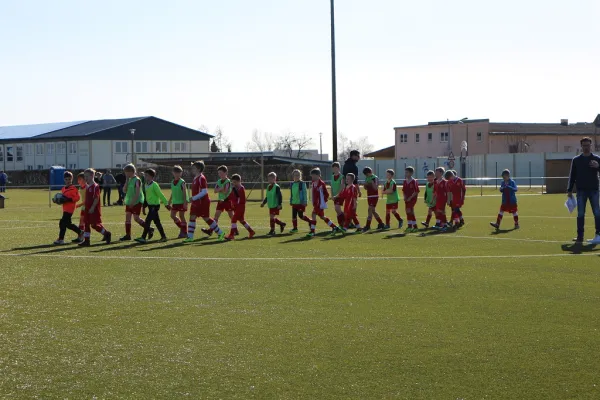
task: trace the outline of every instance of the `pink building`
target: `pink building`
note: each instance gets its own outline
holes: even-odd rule
[[[459,121],[450,121],[430,122],[426,125],[395,127],[395,159],[406,158],[443,157],[452,153],[457,159],[461,154],[461,142],[468,143],[468,155],[487,154],[520,153],[567,152],[580,151],[579,141],[582,137],[589,136],[593,138],[594,142],[598,145],[596,138],[597,132],[593,123],[581,123],[569,124],[567,120],[563,120],[559,123],[503,123],[491,122],[487,119],[471,120],[467,119]]]

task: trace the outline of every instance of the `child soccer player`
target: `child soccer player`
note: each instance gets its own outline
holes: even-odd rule
[[[132,217],[141,227],[145,227],[145,221],[140,216],[145,200],[142,184],[142,182],[136,174],[136,168],[133,164],[129,164],[122,168],[127,178],[125,202],[125,228],[126,232],[124,236],[120,238],[120,241],[127,241],[131,240],[131,231]],[[152,238],[154,231],[152,227],[148,235],[150,239]]]
[[[448,191],[447,182],[444,178],[445,170],[443,167],[437,167],[435,171],[436,183],[434,187],[435,212],[436,214],[436,223],[435,228],[444,231],[448,228],[446,226],[447,222],[446,212],[446,208],[448,201]]]
[[[276,223],[280,228],[280,232],[284,231],[286,224],[280,221],[277,217],[280,213],[283,201],[280,186],[276,183],[277,179],[277,176],[275,172],[271,172],[267,175],[269,186],[268,184],[266,196],[261,204],[261,208],[268,204],[270,219],[270,230],[268,235],[272,236],[276,235],[275,228]]]
[[[77,239],[72,240],[73,243],[79,243],[84,240],[85,218],[85,204],[86,186],[87,186],[84,173],[82,172],[77,175],[77,184],[80,197],[80,203],[76,204],[76,208],[80,208],[79,228],[81,233]]]
[[[453,223],[454,228],[457,229],[464,225],[464,220],[462,214],[461,208],[463,207],[465,198],[466,191],[466,187],[463,180],[458,176],[456,171],[452,170],[452,175],[449,180],[448,184],[451,195],[450,200],[450,205],[452,214],[451,216]]]
[[[78,245],[84,247],[90,246],[91,227],[92,228],[103,235],[103,240],[108,244],[110,244],[112,236],[110,232],[105,229],[102,224],[100,198],[100,187],[94,180],[96,171],[92,169],[85,169],[84,174],[86,183],[85,206],[85,217],[84,240]]]
[[[233,216],[233,209],[230,197],[231,193],[231,182],[227,175],[228,169],[226,165],[222,165],[217,168],[218,178],[214,191],[218,196],[218,202],[213,220],[218,224],[219,218],[223,211],[226,211],[231,219]],[[202,228],[201,231],[209,236],[212,236],[212,230],[207,228]]]
[[[249,231],[248,239],[252,239],[255,234],[255,232],[245,220],[246,195],[244,186],[242,184],[240,175],[235,174],[231,177],[232,191],[232,195],[231,193],[233,208],[234,208],[230,234],[225,238],[228,240],[234,240],[235,236],[239,234],[237,226],[238,221]]]
[[[310,238],[315,236],[317,222],[316,217],[319,216],[328,226],[332,228],[332,234],[341,231],[329,218],[325,216],[324,211],[327,207],[327,202],[329,199],[329,193],[325,183],[321,178],[321,173],[320,169],[316,168],[311,170],[312,190],[312,199],[313,205],[312,218],[310,224],[310,232],[306,236]]]
[[[72,223],[72,216],[76,208],[77,203],[80,199],[80,195],[77,188],[72,185],[73,175],[71,172],[67,171],[63,174],[65,185],[61,191],[65,201],[62,205],[63,214],[59,224],[59,238],[53,243],[56,245],[61,245],[65,244],[64,240],[66,231],[68,229],[78,234],[78,238],[83,233],[77,226]]]
[[[188,207],[186,182],[182,178],[183,169],[177,165],[173,169],[173,180],[171,183],[171,195],[168,204],[170,207],[170,216],[180,230],[179,238],[187,238],[187,222],[185,216]]]
[[[344,226],[344,217],[345,213],[342,207],[344,204],[344,199],[337,196],[345,189],[345,181],[344,177],[341,173],[341,166],[339,162],[334,162],[332,165],[332,170],[333,172],[331,180],[331,186],[332,196],[334,199],[334,208],[337,215],[337,220],[339,227]]]
[[[343,232],[347,231],[352,222],[357,230],[353,233],[363,233],[356,213],[358,194],[358,187],[354,184],[355,180],[355,175],[349,172],[346,176],[346,183],[345,188],[337,197],[334,197],[334,202],[337,198],[341,198],[344,202],[344,223]]]
[[[370,167],[363,168],[363,173],[366,177],[364,187],[367,193],[368,209],[368,216],[366,224],[362,232],[370,231],[373,217],[375,217],[378,223],[377,229],[383,230],[385,226],[382,220],[379,215],[376,211],[376,207],[378,203],[379,195],[379,184],[378,177],[374,175]]]
[[[435,204],[434,189],[436,182],[435,177],[435,173],[431,170],[426,173],[427,183],[425,187],[425,192],[424,201],[428,208],[428,212],[427,217],[425,222],[422,222],[422,224],[425,228],[429,228],[431,218],[435,213]]]
[[[414,209],[418,200],[419,188],[418,182],[415,178],[413,180],[414,168],[411,166],[405,168],[405,179],[402,187],[408,226],[405,232],[408,233],[414,233],[418,231],[416,218]]]
[[[298,217],[310,224],[311,220],[306,216],[304,214],[308,200],[307,187],[304,181],[302,181],[302,172],[297,169],[292,172],[293,181],[290,186],[291,195],[290,202],[292,209],[292,218],[293,228],[289,233],[298,233]]]
[[[204,161],[197,161],[192,164],[192,172],[194,176],[194,179],[192,183],[191,193],[192,197],[188,200],[191,204],[190,211],[190,219],[188,225],[188,237],[183,241],[187,243],[194,241],[194,235],[196,224],[196,220],[199,215],[208,225],[211,231],[216,232],[220,241],[224,240],[225,234],[219,227],[217,223],[210,216],[210,199],[208,193],[208,188],[207,181],[203,173],[205,166]]]
[[[518,229],[520,228],[518,216],[518,209],[516,193],[518,189],[515,181],[511,179],[510,172],[507,168],[502,173],[503,182],[501,183],[500,190],[502,194],[502,203],[495,223],[491,222],[490,225],[498,230],[500,226],[504,213],[507,212],[513,214],[514,222],[514,229]]]
[[[388,169],[386,172],[386,176],[387,180],[384,186],[383,194],[387,194],[386,215],[386,224],[383,229],[390,229],[391,214],[393,214],[397,220],[399,224],[399,229],[401,229],[403,225],[403,220],[397,212],[399,199],[399,195],[397,190],[397,186],[395,181],[393,178],[396,172],[392,169]]]
[[[169,211],[170,207],[168,201],[162,192],[158,183],[154,181],[157,172],[153,169],[148,169],[144,172],[145,188],[145,197],[148,207],[148,213],[145,222],[144,230],[141,238],[134,239],[140,243],[146,243],[146,239],[149,234],[151,228],[151,224],[153,221],[161,236],[160,242],[166,242],[167,240],[159,215],[160,205],[161,201]]]

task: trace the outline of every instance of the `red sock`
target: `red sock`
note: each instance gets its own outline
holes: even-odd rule
[[[274,218],[276,219],[274,220],[277,225],[281,226],[283,225],[283,221],[282,223],[278,218]]]
[[[337,220],[339,225],[342,226],[346,226],[345,223],[345,217],[343,213],[341,213],[337,215]]]
[[[126,236],[131,236],[131,223],[125,223]]]
[[[274,230],[275,228],[275,221],[274,219],[270,219],[270,226],[271,230]]]
[[[367,228],[371,227],[372,219],[373,218],[367,218],[366,226]]]
[[[390,225],[391,219],[391,215],[390,213],[386,213],[386,225]]]
[[[374,218],[375,217],[377,222],[379,223],[377,224],[382,224],[383,222],[379,215],[378,214],[374,214]]]
[[[397,220],[398,221],[402,220],[402,219],[398,213],[396,212],[393,213],[395,217]]]
[[[104,234],[108,233],[107,232],[103,226],[102,224],[97,224],[92,227],[96,230],[96,231],[104,235]]]
[[[518,214],[517,213],[513,214],[513,216],[515,225],[518,225],[519,221]]]
[[[353,219],[353,224],[354,222],[355,226],[359,226],[360,225],[360,221],[358,220],[357,216],[354,216]]]
[[[298,222],[297,218],[294,218],[292,219],[293,229],[297,229],[298,227]]]
[[[426,223],[428,226],[431,220],[432,214],[430,213],[428,213],[426,220]]]
[[[500,225],[503,218],[503,214],[501,214],[499,213],[497,217],[496,224],[499,225]]]

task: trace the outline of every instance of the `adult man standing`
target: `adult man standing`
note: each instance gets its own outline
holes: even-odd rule
[[[0,193],[2,193],[6,191],[6,185],[8,181],[8,177],[6,173],[2,170],[0,170]]]
[[[111,193],[112,189],[116,182],[114,176],[112,175],[110,170],[106,170],[108,171],[103,175],[102,180],[103,185],[104,189],[103,196],[103,205],[106,206],[111,206]]]
[[[583,242],[584,236],[585,212],[588,199],[591,205],[595,220],[595,226],[596,234],[594,238],[588,242],[595,244],[600,244],[600,214],[599,191],[599,180],[598,176],[600,165],[600,157],[591,152],[592,140],[588,137],[584,137],[580,142],[583,153],[573,158],[570,171],[568,187],[567,191],[569,197],[573,197],[573,189],[576,185],[577,203],[577,236],[575,241],[579,243]]]
[[[342,175],[346,176],[349,173],[353,173],[358,179],[358,168],[357,163],[360,159],[360,152],[356,150],[352,150],[350,153],[350,157],[345,161],[342,172]]]
[[[118,185],[119,198],[117,204],[119,205],[123,205],[124,195],[124,187],[126,182],[126,178],[122,171],[116,174],[115,178],[116,182]]]

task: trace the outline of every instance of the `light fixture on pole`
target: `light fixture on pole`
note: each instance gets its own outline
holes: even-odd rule
[[[337,112],[336,89],[336,68],[335,45],[335,17],[334,0],[330,0],[331,28],[331,58],[332,80],[332,144],[333,160],[337,162],[337,151]]]
[[[131,163],[135,166],[135,154],[134,141],[134,137],[136,129],[132,129],[129,129],[129,131],[131,135],[131,155],[132,155],[131,159]]]

